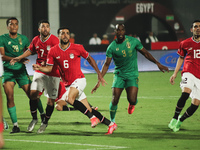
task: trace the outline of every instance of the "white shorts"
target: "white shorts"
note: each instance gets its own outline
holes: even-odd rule
[[[190,96],[192,99],[196,99],[200,100],[200,79],[196,78],[193,74],[186,72],[188,73],[183,73],[182,78],[182,80],[180,84],[181,89],[183,89],[185,87],[189,88],[190,90],[191,88],[192,93],[191,91]]]
[[[58,91],[60,80],[60,78],[58,77],[49,76],[41,73],[35,72],[33,78],[33,80],[31,84],[31,90],[36,90],[40,92],[44,91],[45,96],[52,99],[56,99],[58,95]]]
[[[80,101],[86,98],[86,96],[84,92],[83,92],[86,86],[86,79],[84,78],[78,78],[80,79],[76,79],[70,86],[66,87],[65,86],[66,91],[63,95],[60,100],[66,100],[68,96],[70,87],[75,87],[79,92],[78,97],[77,95],[76,100]]]

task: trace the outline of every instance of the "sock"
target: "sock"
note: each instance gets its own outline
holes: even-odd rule
[[[138,102],[138,98],[135,103],[131,102],[129,102],[131,106],[132,105],[136,105]]]
[[[93,109],[92,110],[92,114],[94,114],[100,121],[102,123],[108,126],[110,125],[111,121],[106,118],[99,112]]]
[[[189,97],[189,93],[183,92],[177,103],[176,110],[175,108],[175,113],[173,118],[176,119],[178,119],[178,117],[180,114],[182,110],[185,105],[186,101]]]
[[[16,106],[10,108],[8,108],[8,112],[9,112],[13,125],[15,123],[17,123],[17,117],[16,110]]]
[[[92,118],[93,114],[87,109],[83,103],[77,100],[75,100],[73,106],[87,116],[89,117],[87,118]]]
[[[46,110],[46,115],[43,122],[44,124],[48,124],[48,122],[54,110],[54,104],[53,106],[49,105],[47,105]]]
[[[37,119],[37,110],[38,104],[37,100],[31,100],[29,101],[30,105],[31,114],[33,119]]]
[[[39,98],[38,105],[38,109],[40,113],[40,114],[44,114],[44,111],[41,100]]]
[[[198,108],[198,106],[193,104],[191,104],[191,105],[186,111],[180,119],[181,123],[182,122],[187,118],[193,115],[194,113]]]
[[[110,120],[113,122],[115,122],[115,117],[118,106],[119,105],[113,105],[111,101],[109,106],[110,116]]]

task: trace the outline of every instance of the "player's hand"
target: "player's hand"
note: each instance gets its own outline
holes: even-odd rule
[[[32,64],[33,70],[39,70],[39,69],[41,66],[37,64],[33,64],[33,66]]]
[[[161,72],[162,70],[163,74],[165,71],[169,72],[169,71],[168,67],[165,66],[159,63],[157,63],[157,65]]]
[[[92,89],[91,94],[93,94],[93,92],[97,92],[96,91],[99,87],[100,86],[100,82],[98,81],[94,88]]]
[[[175,80],[176,76],[174,73],[170,78],[170,82],[173,86],[175,84]]]
[[[25,58],[21,59],[20,62],[24,64],[28,64],[30,61],[29,59]]]
[[[98,77],[98,82],[99,82],[103,85],[101,86],[105,86],[106,83],[107,85],[107,83],[103,77],[101,76]]]
[[[10,64],[13,65],[17,62],[21,61],[20,60],[18,57],[14,57],[16,58],[13,58],[10,60]]]

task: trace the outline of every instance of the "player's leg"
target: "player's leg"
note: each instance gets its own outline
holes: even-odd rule
[[[112,101],[111,101],[109,106],[110,116],[110,120],[113,122],[115,122],[115,118],[118,106],[119,99],[123,90],[123,88],[114,88],[116,87],[112,88]]]
[[[17,120],[16,107],[14,101],[14,88],[15,84],[14,82],[6,81],[8,82],[4,82],[3,85],[4,91],[6,95],[7,101],[7,108],[11,119],[13,124],[13,128],[11,132],[9,133],[15,133],[20,132],[20,131]]]
[[[135,108],[136,103],[137,105],[138,99],[137,101],[138,86],[138,81],[139,81],[138,77],[133,76],[129,76],[131,77],[126,78],[125,87],[127,95],[127,100],[129,101],[128,112],[130,114],[132,114]]]
[[[178,101],[176,106],[174,115],[172,119],[168,125],[169,128],[172,129],[173,129],[178,119],[178,117],[180,114],[182,110],[185,105],[187,99],[188,99],[191,92],[191,90],[194,85],[194,78],[192,74],[188,73],[184,73],[182,77],[182,82],[181,80],[180,86],[182,89],[182,93]]]
[[[48,124],[49,119],[50,119],[52,114],[54,110],[54,105],[56,97],[57,99],[58,94],[60,79],[59,77],[46,76],[45,74],[44,85],[44,94],[47,98],[46,114],[44,119],[39,129],[38,128],[38,133],[43,133],[45,130]]]
[[[48,125],[48,122],[51,117],[52,114],[54,110],[54,107],[55,99],[47,98],[47,99],[46,114],[44,119],[40,127],[37,132],[38,133],[43,133]]]
[[[200,100],[196,99],[193,99],[191,104],[189,108],[188,106],[188,108],[185,112],[178,120],[176,123],[174,128],[173,129],[174,132],[176,132],[180,130],[180,127],[183,121],[188,118],[192,116],[198,108],[200,103]]]
[[[137,105],[138,99],[137,101],[138,88],[133,86],[126,88],[127,98],[127,99],[129,102],[128,113],[131,114],[132,114],[135,108],[136,103]]]
[[[116,74],[115,75],[113,80],[112,89],[112,100],[109,105],[110,116],[110,120],[113,122],[115,122],[115,118],[118,106],[119,99],[124,88],[125,84],[125,83],[124,79]]]

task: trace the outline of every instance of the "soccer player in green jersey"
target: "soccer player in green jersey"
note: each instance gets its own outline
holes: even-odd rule
[[[14,17],[12,17],[6,20],[7,28],[9,31],[9,33],[0,36],[0,52],[2,56],[4,71],[2,78],[3,87],[7,98],[7,108],[13,124],[14,125],[12,131],[9,133],[15,133],[20,132],[20,128],[19,128],[17,120],[16,107],[14,101],[14,87],[16,83],[17,82],[20,88],[22,88],[30,100],[30,85],[31,81],[28,74],[24,63],[28,59],[23,59],[19,62],[15,63],[15,65],[11,65],[10,62],[11,59],[20,55],[28,48],[30,43],[29,42],[28,38],[24,35],[17,33],[18,31],[18,19]],[[39,105],[40,105],[39,110],[41,113],[44,112],[43,108],[40,100]]]
[[[139,52],[152,62],[155,63],[162,72],[169,71],[167,67],[160,64],[143,46],[140,42],[140,41],[133,37],[127,36],[125,34],[125,28],[124,24],[117,24],[115,29],[115,33],[117,38],[108,46],[106,53],[106,59],[101,71],[103,77],[105,75],[108,69],[112,59],[114,60],[115,66],[114,76],[112,88],[113,95],[112,96],[112,100],[109,106],[110,114],[110,118],[112,122],[115,122],[115,117],[117,109],[117,106],[122,92],[124,88],[125,88],[127,95],[127,99],[129,103],[128,110],[128,114],[132,114],[134,110],[137,103],[138,83],[138,77],[139,73],[138,72],[137,55],[137,51]],[[90,93],[92,93],[97,90],[97,89],[100,85],[99,81]]]

